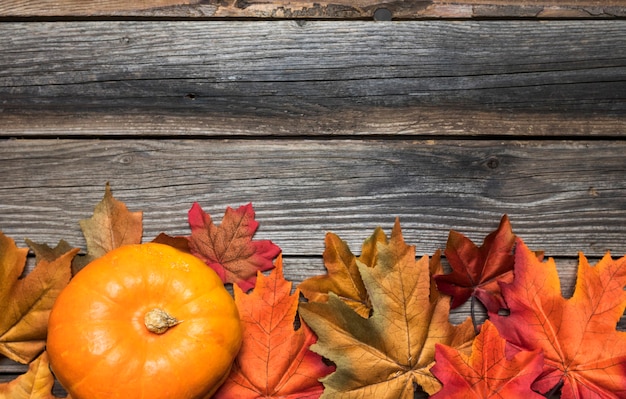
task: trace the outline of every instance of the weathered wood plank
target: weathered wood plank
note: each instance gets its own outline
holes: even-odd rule
[[[626,0],[606,0],[601,3],[591,0],[549,0],[540,2],[517,0],[457,0],[453,1],[435,0],[402,1],[358,0],[344,0],[322,1],[300,0],[277,1],[253,0],[224,2],[220,0],[145,0],[129,2],[121,0],[110,0],[95,2],[79,2],[72,0],[44,0],[36,2],[21,0],[4,0],[0,6],[0,17],[65,16],[83,17],[88,16],[188,17],[193,18],[222,17],[287,18],[381,18],[440,18],[511,17],[554,18],[603,18],[622,17],[626,15]]]
[[[626,20],[605,21],[407,21],[390,23],[317,21],[302,23],[291,21],[256,22],[226,21],[190,21],[3,23],[0,28],[0,120],[0,136],[50,135],[56,136],[92,134],[104,135],[296,135],[410,135],[623,136],[626,130]]]
[[[321,256],[325,232],[335,232],[357,249],[378,225],[390,231],[396,217],[400,218],[408,242],[416,244],[418,253],[430,253],[445,246],[449,229],[455,229],[479,240],[495,228],[502,214],[509,214],[514,230],[534,249],[546,250],[546,255],[572,257],[582,250],[589,256],[601,256],[607,249],[620,256],[626,253],[626,142],[622,141],[438,141],[371,140],[353,141],[256,140],[5,140],[0,143],[0,229],[21,243],[24,237],[54,245],[62,238],[75,246],[86,248],[77,221],[90,216],[94,205],[102,198],[105,182],[110,180],[115,197],[127,203],[131,210],[143,210],[146,241],[163,232],[178,235],[190,233],[185,216],[195,200],[219,220],[227,206],[236,207],[252,201],[261,225],[258,237],[272,239],[288,256]]]

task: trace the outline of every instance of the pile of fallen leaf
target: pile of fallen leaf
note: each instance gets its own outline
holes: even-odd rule
[[[405,244],[398,220],[389,237],[379,228],[365,240],[358,258],[338,236],[328,233],[323,257],[328,274],[305,279],[292,293],[292,284],[283,278],[280,248],[268,240],[253,240],[258,224],[251,204],[233,210],[228,208],[219,226],[195,203],[189,211],[190,236],[178,237],[161,234],[154,241],[166,243],[201,258],[220,275],[225,284],[233,284],[234,295],[244,327],[244,342],[230,376],[214,397],[219,398],[413,398],[416,391],[423,391],[435,398],[626,398],[626,333],[615,328],[626,307],[626,256],[614,261],[609,254],[592,267],[581,253],[574,295],[568,299],[563,298],[554,260],[543,261],[543,254],[532,251],[513,233],[507,216],[479,247],[461,234],[451,230],[444,254],[452,272],[444,274],[440,252],[417,259],[414,246]],[[51,392],[54,381],[44,351],[48,313],[58,293],[86,263],[121,245],[142,242],[142,212],[130,212],[125,204],[113,198],[108,184],[102,201],[97,205],[91,218],[79,222],[87,243],[86,255],[62,241],[55,248],[27,241],[36,258],[34,270],[22,277],[29,249],[16,247],[13,240],[0,233],[0,354],[29,366],[28,371],[11,382],[0,384],[0,398],[56,398]],[[459,325],[450,324],[449,311],[470,300],[473,308],[484,308],[488,317],[482,321],[474,315]]]

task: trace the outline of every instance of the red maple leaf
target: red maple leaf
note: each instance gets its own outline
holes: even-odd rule
[[[515,240],[508,217],[505,215],[501,220],[499,227],[485,238],[483,244],[479,247],[461,233],[450,231],[444,254],[452,269],[452,273],[434,276],[439,291],[452,297],[451,309],[455,308],[463,304],[471,297],[477,297],[488,310],[497,311],[505,306],[501,296],[499,282],[510,282],[513,278],[513,266],[514,262],[513,251]]]
[[[276,261],[276,267],[268,277],[259,272],[256,288],[249,294],[243,293],[237,286],[233,287],[244,330],[242,346],[228,378],[215,395],[213,399],[232,398],[245,399],[268,398],[297,399],[318,399],[323,390],[323,385],[317,380],[332,372],[335,368],[324,364],[321,356],[309,350],[310,346],[317,341],[316,337],[306,324],[301,321],[297,314],[299,299],[299,290],[291,295],[291,283],[284,279],[282,271],[282,259],[280,255]],[[299,322],[299,328],[294,329],[294,321]]]
[[[236,283],[244,292],[254,287],[257,271],[264,271],[273,268],[272,260],[280,253],[280,248],[268,240],[252,240],[259,224],[255,219],[255,213],[250,203],[235,210],[228,207],[219,227],[213,223],[211,216],[203,211],[198,203],[194,203],[188,214],[191,233],[189,240],[189,249],[191,253],[201,259],[218,273],[224,283]]]
[[[506,341],[501,337],[493,324],[487,320],[483,325],[480,333],[474,340],[470,357],[457,349],[446,345],[436,344],[435,364],[430,371],[444,384],[442,389],[434,395],[430,399],[462,398],[466,399],[509,398],[518,398],[536,399],[545,398],[531,389],[532,382],[542,373],[543,359],[540,350],[530,351],[508,350]]]
[[[608,253],[593,268],[581,253],[575,290],[571,298],[566,299],[562,296],[559,277],[554,259],[543,262],[518,239],[515,252],[515,278],[512,284],[502,284],[502,293],[510,312],[508,316],[490,312],[489,318],[497,327],[503,337],[514,346],[528,350],[542,350],[544,357],[543,371],[532,387],[543,394],[562,384],[561,399],[600,398],[626,398],[626,333],[615,329],[626,308],[626,256],[614,261]]]

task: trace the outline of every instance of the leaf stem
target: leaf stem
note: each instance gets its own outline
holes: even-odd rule
[[[476,298],[473,294],[471,297],[470,304],[470,313],[474,330],[476,336],[479,332],[479,327],[478,322],[476,319],[475,306]]]

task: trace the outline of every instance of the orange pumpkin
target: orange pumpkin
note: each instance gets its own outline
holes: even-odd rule
[[[215,272],[195,257],[163,244],[148,243],[120,247],[93,261],[77,274],[57,298],[49,318],[47,346],[51,367],[59,381],[74,399],[152,398],[185,399],[208,398],[225,380],[241,344],[242,334],[239,316],[234,301]]]

